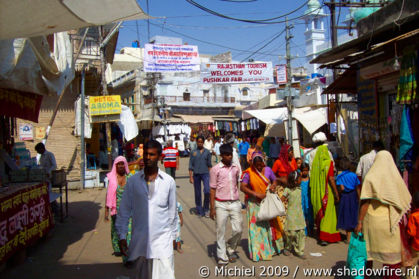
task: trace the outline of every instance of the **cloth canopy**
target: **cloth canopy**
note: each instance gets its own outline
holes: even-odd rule
[[[314,109],[307,107],[309,108],[298,108],[294,109],[293,114],[293,118],[300,122],[309,133],[312,134],[321,127],[327,123],[327,114],[325,108],[320,108]],[[287,108],[273,108],[275,109],[252,110],[247,110],[246,112],[262,121],[263,122],[268,125],[272,125],[279,124],[283,123],[283,121],[288,120],[288,113]]]
[[[103,25],[108,23],[127,20],[144,19],[149,18],[140,7],[135,0],[96,0],[82,1],[60,0],[34,0],[30,1],[24,0],[2,0],[0,3],[0,39],[23,38],[45,35],[68,30],[77,29],[94,25]]]

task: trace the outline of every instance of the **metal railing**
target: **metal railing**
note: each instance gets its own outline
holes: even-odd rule
[[[181,102],[200,103],[234,103],[236,102],[235,97],[220,97],[200,96],[191,96],[187,98],[185,98],[182,96],[161,96],[164,97],[166,103],[177,103]]]

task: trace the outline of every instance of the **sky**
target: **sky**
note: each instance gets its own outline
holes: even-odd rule
[[[231,51],[234,60],[241,61],[247,61],[251,58],[260,61],[272,61],[274,65],[284,63],[286,51],[285,44],[285,23],[269,24],[258,24],[236,21],[212,15],[196,7],[184,0],[136,0],[143,10],[155,18],[150,20],[148,25],[147,20],[129,21],[124,22],[120,31],[116,52],[119,53],[121,48],[131,46],[132,41],[139,40],[141,48],[153,36],[158,35],[182,38],[184,43],[191,45],[197,45],[200,53],[214,55]],[[303,7],[288,16],[290,24],[295,25],[291,32],[294,37],[291,41],[291,53],[294,58],[291,63],[293,68],[306,64],[305,52],[304,21],[300,18],[307,8],[305,4],[308,0],[194,0],[199,4],[217,12],[232,17],[254,20],[263,19],[281,16],[294,10],[304,5]],[[326,37],[329,38],[329,17],[325,19]],[[285,21],[284,16],[275,21]],[[324,6],[324,12],[328,14],[328,9]],[[267,44],[261,51],[255,52],[260,48]]]

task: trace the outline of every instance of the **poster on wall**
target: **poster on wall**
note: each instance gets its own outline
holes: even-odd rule
[[[160,44],[145,44],[144,53],[144,72],[183,72],[200,71],[200,60],[197,46],[189,45],[182,45]]]
[[[285,64],[280,64],[282,65],[277,65],[275,71],[278,85],[279,84],[286,84],[287,82],[287,69]]]
[[[33,125],[28,123],[21,123],[19,127],[19,139],[22,141],[29,140],[33,140]]]
[[[273,82],[273,71],[272,62],[262,62],[260,63],[216,63],[206,64],[201,71],[201,79],[202,83],[207,84],[221,84],[244,83],[269,83]]]
[[[40,140],[44,139],[46,134],[46,130],[45,127],[36,127],[34,128],[35,132],[35,138],[36,140]]]

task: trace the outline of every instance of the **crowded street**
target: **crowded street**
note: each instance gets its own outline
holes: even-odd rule
[[[174,0],[170,1],[128,0],[63,1],[59,0],[0,0],[0,139],[0,279],[73,279],[293,278],[418,279],[419,261],[419,0]]]

